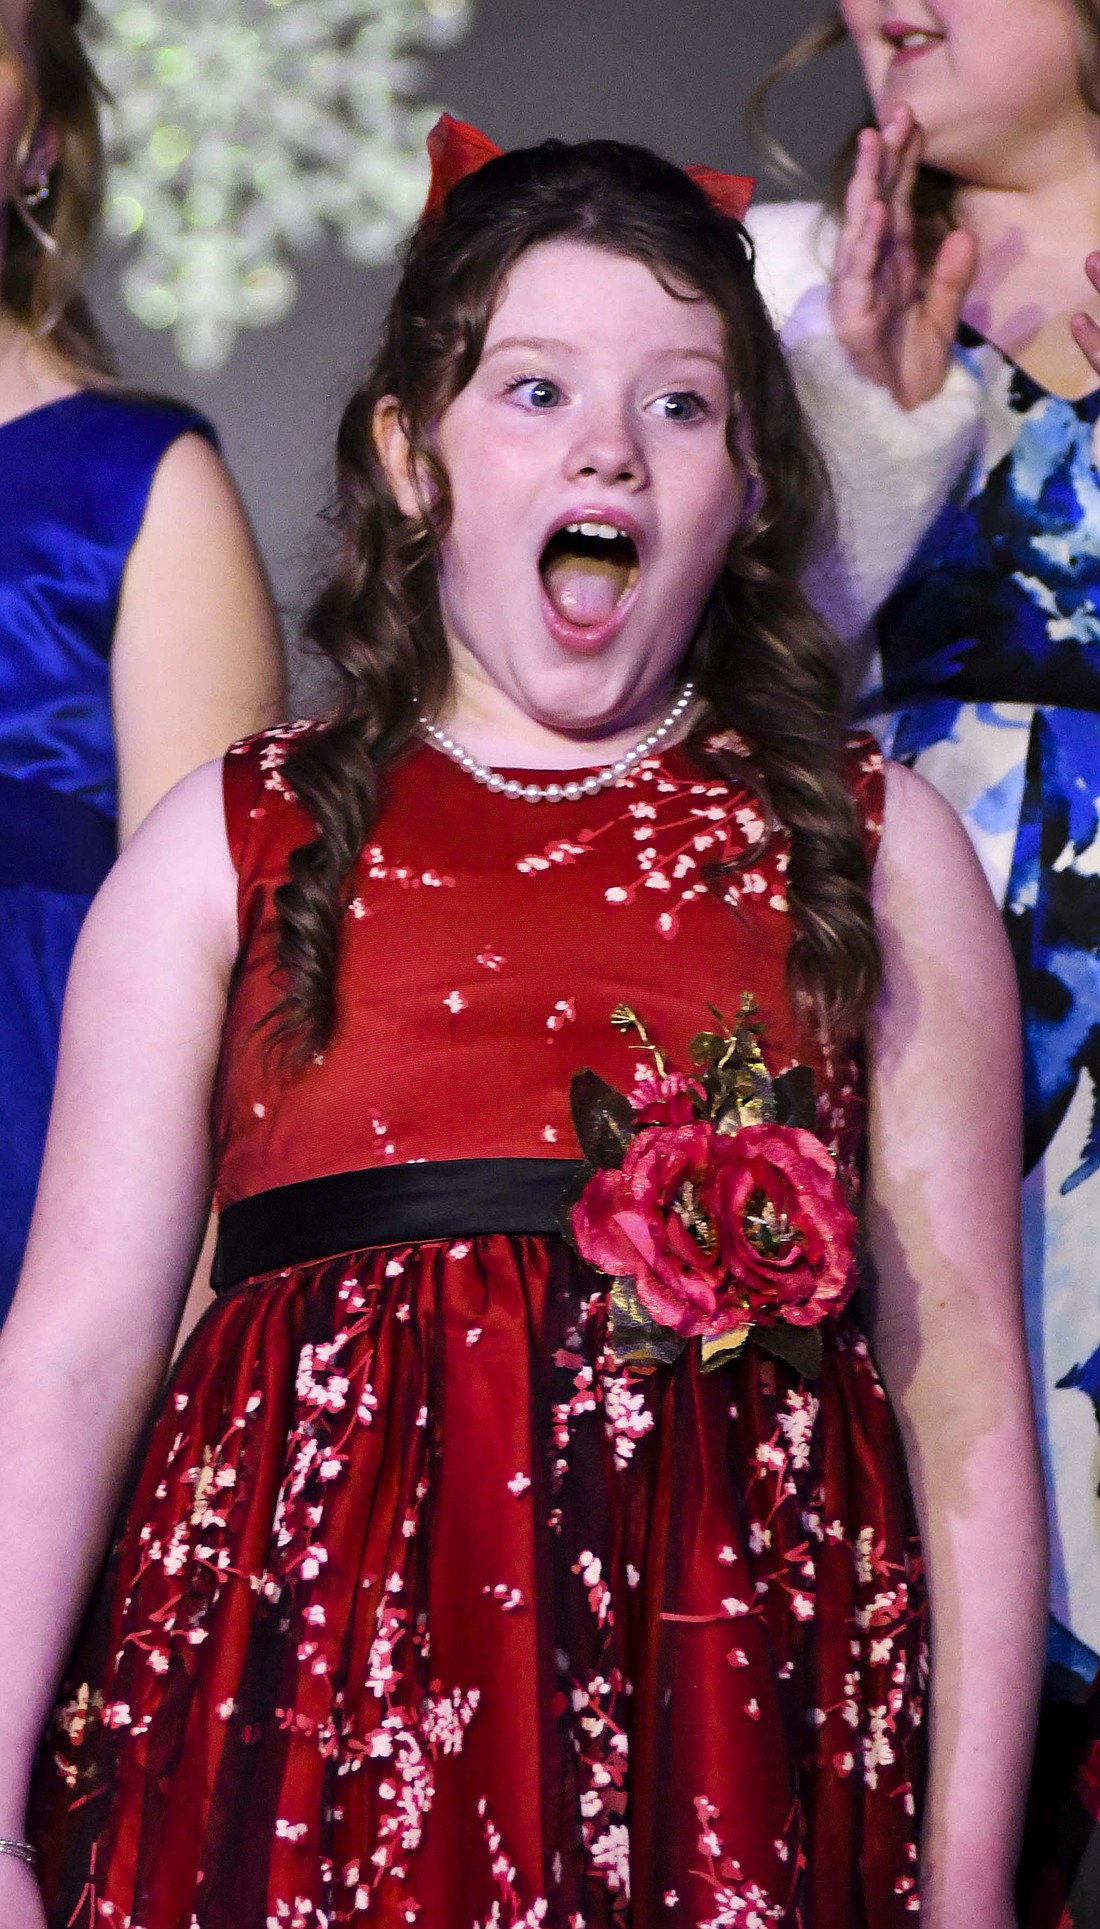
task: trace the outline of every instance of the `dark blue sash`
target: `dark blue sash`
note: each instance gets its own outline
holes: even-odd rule
[[[28,885],[69,895],[92,897],[98,889],[117,854],[117,826],[115,820],[84,800],[41,784],[0,775],[0,888]]]

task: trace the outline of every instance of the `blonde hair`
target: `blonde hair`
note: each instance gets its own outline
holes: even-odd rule
[[[46,343],[59,362],[82,380],[104,379],[112,373],[111,359],[80,288],[100,213],[104,175],[104,153],[99,118],[102,89],[79,32],[85,0],[31,0],[24,46],[18,46],[0,29],[25,71],[27,111],[17,164],[21,176],[41,126],[48,125],[58,150],[49,178],[49,193],[40,205],[17,184],[5,207],[0,304],[39,341]]]
[[[789,186],[811,191],[818,185],[769,129],[765,114],[772,89],[849,39],[848,30],[838,9],[799,35],[751,91],[745,111],[745,125],[769,172]],[[952,222],[952,208],[956,186],[953,176],[927,166],[920,169],[914,197],[919,243],[933,248]],[[1073,0],[1081,29],[1080,81],[1083,97],[1092,111],[1100,113],[1100,0]],[[845,189],[853,165],[858,133],[875,122],[870,100],[864,118],[845,139],[830,164],[824,199],[831,214],[841,215]]]

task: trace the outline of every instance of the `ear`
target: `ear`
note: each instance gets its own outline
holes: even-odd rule
[[[749,469],[745,477],[745,491],[741,513],[741,525],[748,523],[757,515],[762,506],[766,493],[765,486],[761,478]]]
[[[52,173],[59,163],[61,156],[61,142],[56,128],[52,122],[47,120],[40,125],[36,132],[33,150],[33,156],[36,166]]]
[[[60,140],[56,127],[49,119],[36,119],[25,128],[21,145],[22,161],[20,170],[22,187],[26,190],[36,187],[43,173],[52,174],[60,159]]]
[[[378,402],[374,412],[372,430],[377,454],[398,507],[405,517],[420,520],[423,512],[420,498],[416,485],[412,449],[401,418],[400,404],[395,396],[387,395]]]
[[[757,466],[750,419],[745,409],[739,409],[736,417],[731,459],[741,471],[744,492],[739,522],[739,529],[751,521],[761,508],[767,492]]]
[[[17,195],[31,208],[50,194],[53,176],[59,160],[59,142],[50,129],[36,131],[24,157],[15,170],[14,184],[8,193]]]

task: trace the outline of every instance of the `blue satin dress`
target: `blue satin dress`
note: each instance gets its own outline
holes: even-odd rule
[[[19,1273],[36,1188],[54,1079],[63,992],[77,935],[90,902],[113,860],[117,839],[117,777],[110,694],[110,657],[126,563],[140,529],[155,472],[169,445],[189,431],[215,439],[204,418],[176,404],[85,390],[0,425],[0,1321],[7,1310]]]

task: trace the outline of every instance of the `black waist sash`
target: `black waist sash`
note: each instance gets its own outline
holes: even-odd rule
[[[215,1291],[221,1292],[248,1278],[369,1247],[498,1233],[537,1234],[559,1231],[556,1204],[580,1169],[579,1161],[558,1159],[490,1158],[405,1164],[340,1173],[268,1190],[230,1205],[222,1212],[211,1278]]]

